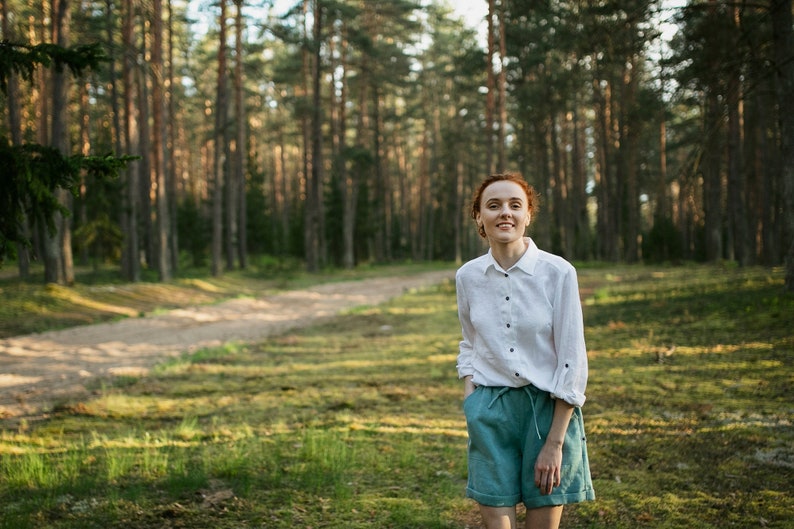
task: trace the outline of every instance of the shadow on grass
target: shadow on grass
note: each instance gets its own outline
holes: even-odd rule
[[[199,351],[161,366],[147,378],[125,380],[123,385],[97,389],[97,399],[67,404],[48,421],[0,433],[0,503],[3,509],[0,528],[157,527],[218,528],[237,527],[452,528],[477,527],[476,507],[462,496],[466,478],[465,425],[460,408],[461,387],[453,372],[459,336],[453,285],[448,283],[374,307],[361,309],[321,325],[251,345],[229,344],[222,348]],[[781,296],[782,272],[757,269],[728,271],[706,267],[683,269],[626,267],[610,274],[605,270],[583,270],[579,277],[591,288],[585,306],[591,373],[585,416],[597,501],[566,508],[564,527],[615,528],[657,528],[788,527],[794,506],[792,408],[792,297]]]

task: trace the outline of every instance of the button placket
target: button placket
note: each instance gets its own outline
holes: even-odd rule
[[[511,323],[513,318],[513,303],[511,303],[512,295],[512,284],[509,279],[509,274],[505,273],[506,283],[506,287],[503,293],[505,304],[504,302],[505,311],[502,313],[506,315],[505,325],[506,329],[511,329],[512,327]],[[508,331],[507,334],[508,338],[507,347],[510,354],[515,353],[515,331]],[[515,376],[518,376],[517,372]]]

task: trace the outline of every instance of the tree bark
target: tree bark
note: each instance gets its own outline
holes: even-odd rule
[[[706,260],[713,262],[723,258],[722,231],[722,181],[720,165],[721,153],[720,143],[721,123],[721,114],[717,97],[715,90],[709,89],[706,95],[706,106],[704,120],[705,151],[703,158],[703,197]]]
[[[340,61],[339,67],[340,73],[340,93],[337,105],[337,157],[339,161],[337,166],[339,190],[342,200],[342,264],[344,268],[351,269],[355,267],[355,221],[357,214],[357,206],[359,186],[357,169],[350,171],[347,164],[347,105],[348,83],[347,74],[348,64],[347,60],[348,48],[348,43],[345,30],[343,30],[339,51]]]
[[[170,218],[168,208],[166,165],[165,158],[166,152],[165,143],[166,139],[164,118],[165,108],[163,53],[163,37],[162,0],[152,0],[152,39],[151,62],[152,84],[152,116],[153,120],[152,149],[153,166],[156,184],[157,252],[157,264],[159,281],[167,281],[171,279],[172,275],[170,259]]]
[[[321,86],[322,67],[321,63],[323,8],[321,0],[313,0],[313,14],[314,20],[312,36],[313,45],[312,72],[311,76],[312,84],[311,154],[311,170],[307,188],[306,215],[306,235],[307,269],[311,272],[317,272],[323,262],[324,246],[324,213],[323,208],[322,185],[324,178],[324,167],[322,125],[322,109]]]
[[[135,63],[133,58],[137,53],[134,40],[135,11],[133,0],[124,0],[122,34],[122,48],[123,52],[122,71],[122,79],[124,98],[124,129],[123,134],[125,147],[129,153],[138,153],[138,142],[137,110],[134,103],[134,97],[136,90],[134,79]],[[131,161],[122,175],[125,185],[125,189],[122,199],[123,203],[122,210],[123,221],[121,225],[125,236],[122,253],[122,275],[126,280],[136,282],[140,280],[140,270],[138,226],[139,194],[139,162]]]
[[[214,164],[212,196],[212,257],[211,272],[213,276],[219,276],[222,270],[223,226],[223,193],[225,158],[226,149],[224,143],[225,135],[227,98],[226,91],[227,82],[226,49],[226,0],[220,0],[218,63],[214,135]]]
[[[177,124],[176,107],[174,95],[175,80],[174,65],[174,23],[173,0],[168,0],[167,7],[168,16],[167,65],[167,86],[165,108],[167,117],[165,135],[166,135],[165,148],[166,193],[169,217],[169,223],[168,244],[171,270],[175,272],[179,269],[179,254],[177,194],[178,190],[176,150],[177,134]]]
[[[139,151],[141,158],[139,166],[138,191],[140,210],[139,216],[143,238],[144,253],[146,266],[151,269],[155,266],[156,258],[155,237],[152,219],[152,206],[151,197],[153,185],[152,180],[152,160],[150,116],[150,93],[149,89],[150,75],[145,65],[136,70],[138,81],[139,132],[138,137]],[[140,55],[145,58],[148,50],[150,35],[147,34],[147,16],[141,16],[141,22],[140,32],[142,40]]]
[[[775,63],[777,79],[777,92],[780,126],[780,142],[784,199],[784,206],[783,210],[785,231],[783,245],[786,250],[786,265],[785,284],[788,291],[794,291],[794,50],[794,36],[792,30],[792,0],[773,0],[771,15],[773,23],[773,39]]]
[[[56,232],[47,234],[45,245],[45,281],[62,284],[73,284],[74,278],[73,261],[71,247],[71,231],[69,219],[60,213],[56,213],[54,217]],[[70,144],[67,126],[68,114],[69,71],[56,69],[53,73],[52,112],[51,134],[52,146],[66,156],[70,154]],[[52,29],[52,42],[62,47],[68,47],[71,16],[69,0],[53,0],[52,5],[53,24]],[[68,191],[59,189],[56,193],[61,204],[68,209],[71,207],[71,197]]]
[[[638,177],[637,172],[640,125],[637,119],[635,110],[639,80],[639,66],[635,56],[626,57],[626,64],[631,66],[623,71],[623,95],[620,105],[620,145],[619,152],[621,159],[619,166],[622,178],[621,187],[621,201],[624,214],[622,234],[624,251],[623,258],[630,263],[636,262],[639,257],[638,237],[640,233]]]
[[[617,226],[613,221],[614,217],[613,210],[617,208],[613,203],[613,174],[610,150],[613,140],[612,136],[611,83],[606,83],[602,91],[599,80],[597,76],[593,79],[593,89],[595,98],[596,118],[595,134],[596,162],[597,230],[597,254],[599,258],[609,261],[617,261],[618,257],[616,240],[617,236]]]
[[[236,147],[235,154],[235,175],[237,195],[235,199],[237,204],[237,246],[239,267],[244,270],[247,266],[247,220],[246,197],[246,165],[247,155],[246,126],[247,122],[244,104],[243,81],[243,32],[244,28],[242,14],[243,0],[235,0],[236,9],[235,18],[235,70],[234,74],[235,86]]]
[[[507,170],[506,163],[506,141],[507,119],[507,86],[506,77],[507,73],[506,48],[506,34],[504,10],[504,0],[499,5],[499,13],[498,17],[499,25],[499,60],[500,70],[497,78],[498,90],[498,103],[497,105],[499,120],[497,135],[497,170],[503,172]]]
[[[733,257],[741,267],[751,264],[747,227],[748,218],[746,204],[746,194],[745,184],[741,170],[742,164],[742,158],[741,153],[742,147],[740,126],[740,81],[738,77],[738,72],[734,72],[728,82],[727,100],[728,112],[728,142],[727,146],[728,166],[728,182],[727,197],[731,238],[733,243],[732,250]]]
[[[495,104],[496,76],[493,65],[496,52],[494,35],[495,31],[494,26],[494,19],[496,15],[495,8],[495,0],[488,0],[487,37],[487,60],[486,69],[487,73],[486,82],[485,125],[485,138],[486,158],[485,162],[487,175],[495,172],[494,167],[494,124]]]

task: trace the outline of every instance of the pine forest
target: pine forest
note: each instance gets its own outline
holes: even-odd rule
[[[401,261],[465,261],[485,249],[467,210],[475,186],[489,173],[520,171],[540,194],[541,206],[529,231],[540,247],[573,261],[640,262],[730,261],[740,266],[787,264],[787,286],[794,290],[794,48],[791,0],[475,0],[484,15],[476,28],[442,0],[2,0],[0,56],[0,260],[25,278],[33,262],[43,264],[46,282],[70,284],[77,265],[115,264],[127,281],[139,281],[143,270],[152,270],[164,282],[190,267],[206,267],[213,275],[248,266],[253,257],[269,256],[301,263],[308,271]]]

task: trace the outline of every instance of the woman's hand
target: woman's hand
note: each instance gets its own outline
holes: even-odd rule
[[[559,486],[561,481],[562,452],[566,431],[573,413],[574,407],[562,400],[556,399],[555,404],[553,419],[546,441],[539,454],[535,464],[535,483],[539,488],[542,494],[546,495],[551,494],[553,487]]]
[[[547,442],[544,445],[539,454],[535,464],[535,484],[540,490],[541,494],[546,495],[551,494],[553,487],[559,486],[561,481],[562,451],[562,443]]]
[[[464,382],[464,391],[463,400],[465,400],[468,396],[472,394],[476,388],[476,387],[472,381],[472,376],[467,376],[463,378]]]

